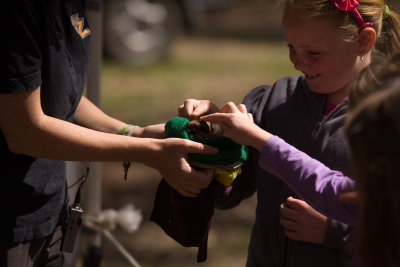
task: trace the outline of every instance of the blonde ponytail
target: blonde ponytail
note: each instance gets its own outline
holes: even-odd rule
[[[398,13],[392,10],[387,10],[386,4],[382,16],[382,24],[381,33],[378,37],[376,41],[375,48],[376,53],[380,55],[387,56],[391,55],[400,50],[400,17]],[[387,11],[386,16],[384,15]]]

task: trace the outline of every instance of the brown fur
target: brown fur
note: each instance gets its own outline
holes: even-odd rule
[[[185,125],[185,129],[186,129],[188,133],[193,134],[195,138],[200,139],[207,138],[215,136],[222,136],[223,132],[221,126],[218,124],[205,121],[195,120],[191,121]]]

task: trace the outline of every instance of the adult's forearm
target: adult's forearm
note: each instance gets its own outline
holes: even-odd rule
[[[78,106],[74,116],[74,121],[78,124],[87,128],[93,129],[98,131],[110,133],[116,133],[125,123],[107,115],[103,111],[84,96],[83,96]]]
[[[24,154],[35,157],[75,161],[123,161],[127,160],[132,161],[147,162],[146,155],[150,158],[152,149],[157,150],[157,141],[155,140],[142,138],[139,140],[135,138],[100,132],[83,127],[48,116],[44,116],[35,125],[31,125],[29,128],[19,132],[17,136],[11,137],[10,144],[14,144],[9,148],[15,153]]]

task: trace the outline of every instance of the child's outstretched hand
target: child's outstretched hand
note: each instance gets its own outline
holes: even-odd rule
[[[202,120],[219,123],[226,135],[228,135],[231,139],[237,143],[244,145],[248,145],[253,147],[261,151],[264,144],[272,135],[259,127],[253,122],[253,118],[251,113],[247,113],[246,107],[242,104],[236,106],[233,102],[229,102],[219,110],[219,112],[204,116],[200,118]]]

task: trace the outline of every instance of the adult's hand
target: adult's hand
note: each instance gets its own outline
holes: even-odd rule
[[[308,242],[312,243],[321,244],[324,242],[326,233],[329,225],[329,218],[328,218],[315,210],[304,201],[302,200],[291,197],[288,197],[285,203],[281,204],[280,210],[281,214],[280,221],[285,230],[285,235],[289,238],[295,240]]]
[[[166,180],[170,186],[176,189],[181,195],[189,197],[196,197],[202,189],[207,188],[212,180],[213,171],[210,169],[200,171],[191,167],[188,161],[188,154],[193,153],[212,154],[217,153],[217,149],[203,144],[185,139],[173,138],[167,138],[169,139],[160,140],[162,143],[161,149],[149,165],[157,169]]]

